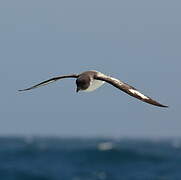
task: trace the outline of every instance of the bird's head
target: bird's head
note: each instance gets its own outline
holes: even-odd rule
[[[81,90],[85,90],[89,87],[91,79],[90,81],[90,78],[87,76],[82,76],[84,77],[79,76],[81,77],[77,78],[76,83],[77,87],[76,92],[80,91]]]

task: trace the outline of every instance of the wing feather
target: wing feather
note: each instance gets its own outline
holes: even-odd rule
[[[168,107],[168,106],[161,104],[158,102],[154,100],[148,96],[145,95],[140,92],[135,88],[134,87],[127,84],[115,78],[108,76],[105,75],[101,73],[101,74],[98,73],[94,78],[98,80],[101,80],[106,82],[121,90],[126,93],[133,97],[134,97],[142,101],[156,106],[163,107]]]
[[[54,77],[52,78],[42,82],[31,87],[25,89],[19,90],[17,91],[25,91],[37,88],[43,86],[48,85],[46,84],[52,83],[58,80],[65,78],[76,78],[80,75],[73,74],[71,75],[67,75]]]

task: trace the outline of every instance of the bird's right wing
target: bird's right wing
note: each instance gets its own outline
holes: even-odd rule
[[[46,85],[50,83],[52,83],[58,80],[65,78],[78,78],[79,75],[75,74],[71,74],[73,75],[67,75],[54,77],[45,81],[42,82],[31,87],[24,89],[18,90],[21,91],[25,91],[33,89]]]
[[[94,78],[98,80],[101,80],[106,82],[121,90],[126,93],[140,100],[153,105],[163,107],[168,107],[168,106],[160,104],[160,103],[154,100],[148,96],[145,95],[140,92],[135,88],[132,86],[128,85],[128,84],[121,81],[115,78],[108,76],[105,75],[101,73],[97,73]]]

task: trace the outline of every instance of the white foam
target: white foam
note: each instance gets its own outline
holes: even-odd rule
[[[99,144],[98,145],[98,149],[101,151],[105,151],[113,149],[113,144],[110,142],[103,142]]]

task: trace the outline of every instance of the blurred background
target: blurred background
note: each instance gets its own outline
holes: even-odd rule
[[[122,179],[126,178],[141,179],[172,178],[176,179],[181,177],[176,168],[181,159],[180,148],[181,142],[180,99],[181,53],[180,49],[181,45],[181,20],[181,1],[157,0],[147,1],[139,0],[135,1],[99,0],[65,0],[58,1],[38,0],[25,1],[21,0],[0,0],[0,79],[1,83],[0,104],[0,133],[1,137],[0,144],[2,153],[0,157],[5,159],[0,162],[0,176],[5,179],[71,179],[75,180],[86,179]],[[21,93],[17,90],[28,87],[54,76],[82,72],[87,70],[97,70],[122,80],[135,87],[145,94],[157,100],[163,104],[170,106],[166,109],[152,106],[131,97],[107,84],[92,93],[75,93],[75,79],[66,79],[39,89]],[[64,144],[68,144],[65,153],[72,150],[73,156],[79,157],[74,163],[70,160],[68,165],[64,162],[68,162],[66,158],[62,161],[63,167],[57,159]],[[134,169],[133,176],[126,177],[126,174],[120,173],[120,157],[133,157],[135,152],[137,157],[133,164],[126,161],[128,166],[123,165],[121,171],[130,175],[130,168]],[[95,165],[88,167],[88,161],[100,156],[99,152],[103,142],[103,150],[108,150],[108,154],[104,154],[99,168]],[[40,168],[54,157],[58,162],[53,161],[51,166],[54,170],[50,171],[49,175],[43,174],[50,166]],[[89,160],[80,157],[85,149],[91,152]],[[144,156],[144,164],[137,155],[137,151],[142,154],[149,153],[148,157]],[[164,165],[162,169],[154,169],[152,165],[159,162]],[[45,158],[38,155],[37,150],[41,154],[41,150],[47,150],[49,154],[45,154]],[[147,150],[159,148],[150,155],[155,161],[149,161],[150,154]],[[173,154],[176,150],[177,154],[176,161],[165,152]],[[174,160],[165,164],[161,159],[165,158]],[[73,153],[76,148],[81,149],[78,154]],[[141,162],[140,169],[134,167]],[[60,176],[59,171],[60,165],[63,169]],[[122,143],[126,150],[122,153]],[[30,163],[28,158],[36,160]],[[112,167],[109,160],[113,158]],[[77,161],[81,161],[80,169]],[[150,165],[145,167],[147,160]],[[70,152],[67,157],[72,157]],[[87,164],[87,169],[82,170]],[[85,157],[89,156],[87,151]],[[147,171],[142,171],[147,167]],[[113,168],[114,172],[109,169]],[[72,144],[76,144],[75,148]]]

